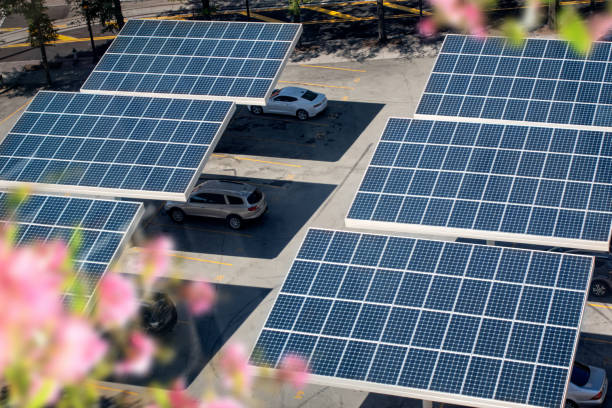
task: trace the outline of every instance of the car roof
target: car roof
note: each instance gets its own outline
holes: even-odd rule
[[[194,193],[198,193],[210,191],[226,194],[247,195],[254,191],[256,189],[251,185],[237,181],[229,180],[208,180],[196,186],[193,190]]]
[[[296,87],[285,87],[280,90],[279,95],[296,96],[300,96],[306,92],[308,92],[308,90],[304,88]]]

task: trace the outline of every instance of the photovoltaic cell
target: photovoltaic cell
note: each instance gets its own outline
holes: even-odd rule
[[[513,45],[509,40],[499,37],[478,38],[470,36],[447,35],[416,112],[416,117],[423,119],[428,118],[452,117],[461,120],[496,123],[503,121],[512,121],[546,123],[554,126],[581,129],[593,127],[603,130],[612,126],[612,45],[608,42],[594,42],[589,55],[580,55],[564,40],[528,39],[519,46]]]
[[[390,118],[368,168],[346,219],[347,226],[405,231],[425,231],[438,234],[486,239],[494,239],[599,250],[607,250],[612,224],[612,133],[518,125],[503,125]],[[524,259],[503,260],[507,273],[512,275],[515,263],[524,263]]]
[[[80,90],[84,92],[129,95],[163,96],[178,98],[223,100],[249,104],[265,105],[266,99],[270,94],[287,59],[293,50],[302,30],[300,24],[253,23],[205,21],[176,21],[130,20],[126,24]]]
[[[278,368],[286,355],[297,355],[307,360],[312,374],[309,381],[407,396],[429,400],[440,400],[480,407],[502,406],[563,407],[593,264],[592,257],[468,244],[314,229],[310,229],[280,291],[255,346],[250,360],[252,365]],[[329,259],[330,250],[344,255],[341,261]],[[405,259],[396,263],[397,248],[402,248]],[[347,284],[352,296],[341,295]],[[552,276],[538,280],[529,276]]]
[[[17,246],[59,240],[68,245],[75,245],[75,240],[82,242],[73,254],[75,279],[64,295],[64,300],[69,303],[78,297],[87,305],[100,280],[117,255],[119,250],[125,241],[131,234],[143,211],[142,203],[64,197],[58,196],[32,195],[21,201],[16,201],[7,194],[0,192],[0,224],[10,223],[16,227],[14,241]]]
[[[68,185],[76,191],[90,194],[142,198],[186,200],[186,195],[197,180],[205,163],[229,121],[235,108],[231,102],[100,95],[64,92],[44,92],[38,93],[11,131],[0,144],[0,186],[10,187],[20,183],[35,183],[39,191],[65,191]]]

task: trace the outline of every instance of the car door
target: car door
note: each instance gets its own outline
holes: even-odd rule
[[[225,209],[226,205],[224,195],[213,193],[199,193],[190,198],[190,207],[193,208],[194,215],[205,217],[221,218],[225,218]]]
[[[285,96],[280,95],[269,99],[269,100],[265,108],[265,111],[269,113],[278,113],[282,112],[284,101],[285,103]]]
[[[295,115],[295,114],[297,110],[297,98],[289,96],[285,96],[285,99],[282,106],[282,110],[283,111],[279,112],[287,115]]]

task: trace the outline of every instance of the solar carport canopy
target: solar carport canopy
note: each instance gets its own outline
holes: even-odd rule
[[[275,85],[278,78],[302,31],[301,24],[292,24],[192,21],[129,20],[82,87],[82,92],[157,96],[196,99],[226,100],[244,104],[264,105]]]
[[[32,195],[21,201],[16,201],[7,194],[0,192],[0,224],[9,223],[17,227],[14,239],[17,246],[30,245],[40,242],[47,242],[58,240],[75,247],[74,264],[75,277],[64,296],[65,303],[72,303],[78,298],[80,305],[87,306],[100,280],[117,256],[121,248],[129,238],[144,212],[142,203],[39,195]]]
[[[608,251],[612,225],[612,133],[518,125],[501,125],[390,118],[346,218],[346,225],[352,227],[492,240],[502,240],[550,246],[559,246]]]
[[[564,402],[593,264],[592,257],[466,244],[316,229],[310,229],[276,299],[251,356],[251,365],[277,368],[285,355],[299,355],[307,360],[311,373],[309,382],[478,407],[561,407]]]
[[[35,191],[64,193],[69,189],[77,193],[103,196],[186,201],[187,195],[195,184],[207,160],[235,110],[235,105],[231,102],[85,94],[68,92],[39,92],[0,145],[0,187],[11,188],[29,182]]]
[[[552,126],[580,129],[592,127],[604,130],[612,125],[612,44],[608,42],[594,42],[587,56],[574,51],[568,42],[551,39],[527,39],[517,46],[504,37],[489,37],[483,38],[459,35],[447,35],[414,117],[432,119],[453,117],[457,120],[496,123],[508,120],[512,121],[546,123]]]

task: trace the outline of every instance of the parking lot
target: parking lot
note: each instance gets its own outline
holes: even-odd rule
[[[244,107],[239,108],[205,168],[201,179],[227,179],[244,181],[256,185],[267,197],[269,210],[261,219],[237,231],[231,230],[222,222],[189,218],[182,224],[176,224],[161,209],[160,203],[153,203],[134,240],[136,244],[160,233],[169,235],[175,242],[173,274],[182,279],[211,281],[220,286],[224,299],[207,322],[198,322],[182,316],[174,336],[201,344],[184,350],[180,361],[192,361],[199,352],[202,366],[212,357],[212,361],[199,373],[187,373],[195,392],[204,391],[217,376],[214,356],[202,357],[202,350],[219,350],[224,341],[239,342],[251,348],[308,227],[344,228],[344,218],[385,123],[389,116],[412,117],[434,58],[372,59],[363,63],[321,61],[287,65],[278,86],[302,86],[327,95],[330,106],[319,117],[301,122],[294,118],[274,115],[254,116]],[[337,388],[309,385],[297,392],[288,388],[271,394],[269,386],[257,388],[254,395],[270,407],[417,407],[418,401]],[[612,379],[612,297],[591,300],[585,310],[577,359],[582,362],[605,367]],[[0,117],[5,118],[25,101],[25,97],[0,104]],[[129,273],[130,258],[138,251],[132,248],[125,250],[122,262],[124,272]],[[0,130],[5,134],[19,115],[0,123]],[[127,388],[138,394],[140,389],[116,384],[112,387]],[[244,300],[244,307],[230,308],[239,299]],[[610,396],[604,406],[612,407]],[[261,288],[249,291],[247,287]]]

